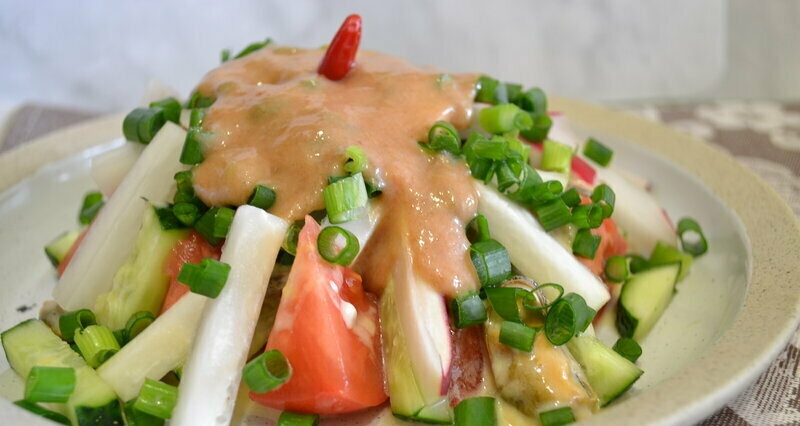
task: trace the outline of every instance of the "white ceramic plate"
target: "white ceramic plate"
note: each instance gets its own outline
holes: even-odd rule
[[[698,261],[662,320],[643,344],[644,354],[640,362],[646,373],[627,396],[582,424],[601,425],[682,425],[699,421],[722,406],[758,376],[785,345],[797,322],[800,309],[800,273],[792,253],[800,246],[800,229],[794,215],[765,183],[720,151],[663,127],[624,114],[573,101],[554,99],[551,106],[566,113],[581,135],[593,135],[615,148],[615,163],[653,181],[655,193],[673,218],[691,215],[703,225],[710,243],[710,252]],[[0,260],[0,330],[5,330],[20,321],[35,316],[55,283],[55,275],[41,248],[61,231],[76,228],[76,214],[83,194],[94,186],[89,176],[90,158],[120,143],[120,116],[103,119],[50,135],[0,157],[0,241],[4,246]],[[14,424],[44,425],[49,423],[0,400],[0,416]],[[0,380],[0,396],[14,399],[14,386]],[[0,372],[8,368],[6,360],[0,358]]]

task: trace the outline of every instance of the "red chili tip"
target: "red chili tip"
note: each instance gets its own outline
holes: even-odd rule
[[[360,15],[356,14],[352,14],[347,17],[340,28],[337,32],[328,48],[318,68],[318,73],[334,81],[343,79],[347,74],[355,65],[355,57],[360,43],[362,22]]]

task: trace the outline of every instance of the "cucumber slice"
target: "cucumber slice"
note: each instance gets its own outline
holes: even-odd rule
[[[62,261],[80,234],[80,231],[69,231],[61,234],[45,246],[44,250],[49,260],[50,260],[54,267],[57,267]]]
[[[153,207],[149,205],[144,214],[141,227],[130,255],[114,276],[111,292],[99,296],[94,309],[99,323],[115,330],[124,328],[132,314],[146,310],[155,316],[159,314],[170,280],[164,271],[164,262],[174,245],[188,234],[187,229],[163,230]]]
[[[654,248],[647,263],[651,266],[657,266],[679,262],[680,264],[680,271],[676,282],[681,282],[689,271],[693,262],[693,258],[690,254],[682,252],[675,246],[659,241]]]
[[[641,341],[649,332],[664,312],[673,296],[681,268],[680,262],[667,265],[654,267],[633,275],[622,287],[617,316],[617,326],[620,333],[623,337],[630,337],[637,341]]]
[[[7,358],[13,370],[23,378],[26,378],[32,368],[38,366],[70,367],[75,369],[76,377],[75,390],[65,405],[52,404],[70,419],[73,425],[122,425],[121,407],[116,395],[109,385],[102,380],[68,344],[55,335],[49,327],[39,320],[28,320],[0,334],[0,338]]]
[[[605,406],[629,389],[644,372],[633,363],[602,343],[594,336],[583,334],[572,339],[566,345],[585,373],[589,384],[598,396],[601,406]]]

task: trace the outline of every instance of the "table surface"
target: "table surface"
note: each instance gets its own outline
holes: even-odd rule
[[[624,106],[627,111],[678,129],[723,149],[765,180],[781,195],[794,212],[800,218],[800,102],[730,101],[704,103]],[[800,329],[792,337],[786,348],[761,376],[750,387],[712,416],[699,424],[706,426],[800,425]],[[92,118],[94,114],[68,109],[37,105],[23,105],[9,115],[4,130],[0,125],[0,153],[55,130]]]

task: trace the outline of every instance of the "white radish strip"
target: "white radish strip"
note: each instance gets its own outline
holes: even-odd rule
[[[568,251],[544,230],[535,218],[527,210],[506,198],[494,189],[476,181],[476,187],[479,193],[478,212],[486,217],[492,237],[502,244],[508,252],[512,263],[524,275],[541,284],[552,282],[563,286],[565,293],[573,292],[582,296],[590,307],[597,310],[609,300],[609,294],[606,286]]]
[[[143,198],[153,203],[166,203],[174,188],[173,175],[184,168],[179,159],[186,133],[183,129],[171,123],[167,123],[145,149],[136,163],[94,221],[84,240],[53,292],[54,299],[68,311],[93,307],[98,296],[110,290],[114,274],[127,258],[131,250],[140,226],[144,211],[149,204]]]
[[[91,167],[91,176],[97,186],[105,198],[110,198],[120,184],[131,169],[145,148],[145,145],[138,143],[126,142],[117,148],[92,158]]]
[[[194,341],[198,323],[208,300],[207,297],[189,292],[141,333],[101,366],[97,372],[114,390],[124,402],[137,397],[145,378],[159,380],[166,374],[180,365],[186,360]]]
[[[623,232],[629,245],[629,251],[648,256],[659,240],[672,245],[677,245],[677,238],[674,227],[661,206],[650,192],[631,182],[611,169],[605,168],[598,168],[597,181],[607,183],[614,191],[616,198],[614,211],[612,217]]]
[[[170,424],[176,426],[228,425],[231,420],[237,393],[252,337],[276,258],[284,238],[288,225],[285,221],[258,208],[246,205],[237,208],[220,260],[232,266],[227,281],[218,297],[207,304],[194,346],[183,370],[178,399]]]

